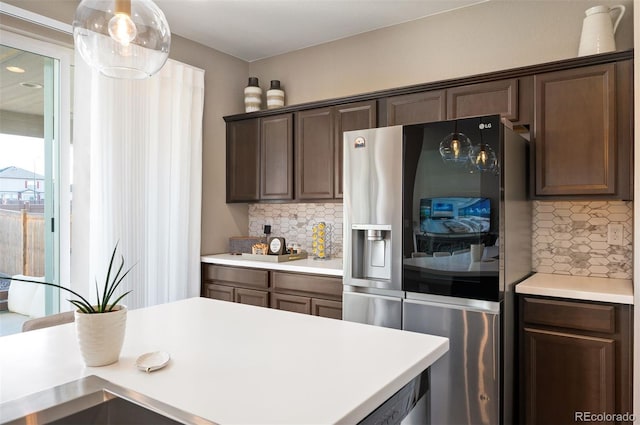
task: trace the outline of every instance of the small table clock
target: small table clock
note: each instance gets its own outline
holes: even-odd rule
[[[285,253],[286,246],[285,241],[285,239],[281,237],[271,237],[268,242],[269,250],[268,249],[268,254],[279,255],[281,255]]]

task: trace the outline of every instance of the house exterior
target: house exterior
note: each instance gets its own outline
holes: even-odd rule
[[[27,202],[35,204],[39,204],[43,203],[45,198],[44,191],[45,187],[44,182],[44,176],[15,166],[10,166],[0,170],[0,204],[5,205],[16,204],[22,202]]]

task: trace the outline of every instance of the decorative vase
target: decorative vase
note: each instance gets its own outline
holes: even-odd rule
[[[284,100],[285,94],[281,87],[279,80],[271,80],[270,88],[267,92],[267,108],[270,109],[278,108],[284,106]]]
[[[126,306],[116,306],[113,311],[106,313],[83,313],[75,310],[76,333],[81,353],[85,363],[88,366],[104,366],[117,362],[119,358],[125,335],[127,310]]]
[[[582,31],[579,46],[578,56],[582,56],[610,52],[616,50],[615,40],[614,36],[618,26],[625,12],[625,6],[621,5],[612,6],[600,5],[589,8],[585,12],[585,17],[583,21]],[[612,22],[613,14],[616,10],[619,13],[614,23]]]
[[[261,107],[262,95],[262,90],[259,86],[258,78],[254,77],[249,77],[248,82],[248,86],[244,90],[245,100],[244,98],[245,106],[245,111],[250,112],[259,111]]]

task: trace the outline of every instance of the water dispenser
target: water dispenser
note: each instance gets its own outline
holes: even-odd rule
[[[391,258],[392,248],[391,240],[392,234],[390,225],[352,225],[352,265],[351,276],[356,279],[375,280],[391,280]]]

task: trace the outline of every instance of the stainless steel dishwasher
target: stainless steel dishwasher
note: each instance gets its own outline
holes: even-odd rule
[[[431,381],[429,396],[432,424],[500,424],[500,318],[501,302],[474,300],[422,294],[407,293],[407,297],[403,303],[403,330],[441,336],[449,338],[450,350],[430,367]]]

